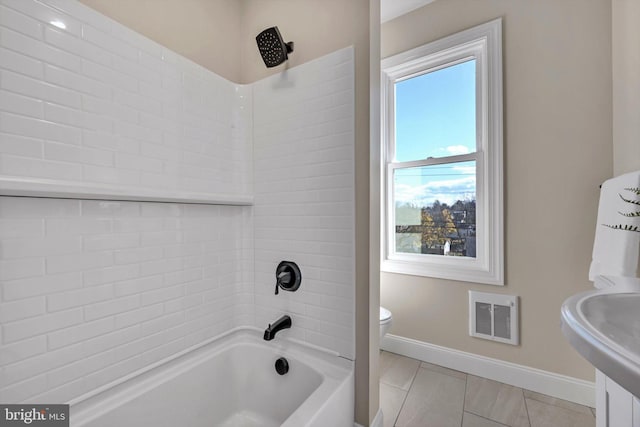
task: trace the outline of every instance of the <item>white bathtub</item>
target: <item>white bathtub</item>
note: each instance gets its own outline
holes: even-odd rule
[[[254,427],[286,426],[291,427],[352,427],[354,423],[353,405],[354,399],[353,362],[325,352],[279,338],[267,342],[262,340],[262,331],[242,329],[179,356],[162,364],[109,387],[98,393],[71,403],[71,427],[166,427]],[[285,357],[289,363],[289,372],[281,376],[275,371],[274,364],[279,357]]]

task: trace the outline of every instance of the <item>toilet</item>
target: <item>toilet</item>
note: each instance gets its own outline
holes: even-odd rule
[[[387,332],[391,326],[392,322],[392,313],[387,309],[381,306],[380,309],[380,342]]]

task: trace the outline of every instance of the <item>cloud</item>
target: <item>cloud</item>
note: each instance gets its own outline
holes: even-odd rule
[[[452,146],[448,146],[444,149],[451,155],[457,155],[468,154],[470,151],[468,147],[461,145],[454,145]]]
[[[476,168],[475,164],[471,166],[458,166],[454,165],[450,168],[454,171],[462,175],[474,175],[475,177],[476,172]]]
[[[396,203],[407,203],[422,206],[431,206],[435,200],[451,205],[460,200],[471,199],[475,199],[476,189],[476,180],[474,175],[456,179],[435,181],[418,185],[413,185],[397,183],[395,187],[395,199]]]

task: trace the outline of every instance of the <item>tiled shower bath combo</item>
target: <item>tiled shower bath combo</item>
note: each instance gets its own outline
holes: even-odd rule
[[[249,85],[234,84],[73,0],[0,0],[0,182],[4,196],[0,198],[0,403],[42,402],[71,403],[72,425],[110,425],[106,420],[123,420],[144,401],[152,407],[167,403],[149,398],[156,392],[183,390],[178,372],[216,382],[225,378],[206,378],[197,372],[226,371],[240,385],[243,369],[264,364],[269,376],[251,399],[220,400],[221,423],[257,417],[256,425],[279,425],[289,418],[292,426],[353,422],[354,291],[354,53],[350,47]],[[315,397],[302,406],[276,409],[261,406],[261,397],[278,389],[280,377],[291,383],[288,393]],[[296,261],[303,274],[299,291],[274,293],[276,266],[283,260]],[[292,327],[278,332],[274,341],[262,341],[262,331],[284,314],[291,316]],[[291,372],[282,377],[271,366],[281,352],[289,361]],[[330,402],[325,414],[320,411],[321,402]]]

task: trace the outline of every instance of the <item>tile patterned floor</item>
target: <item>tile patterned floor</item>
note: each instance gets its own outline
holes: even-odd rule
[[[591,408],[526,390],[416,360],[382,350],[380,357],[380,403],[384,416],[384,427],[579,427],[595,427],[595,417]]]

